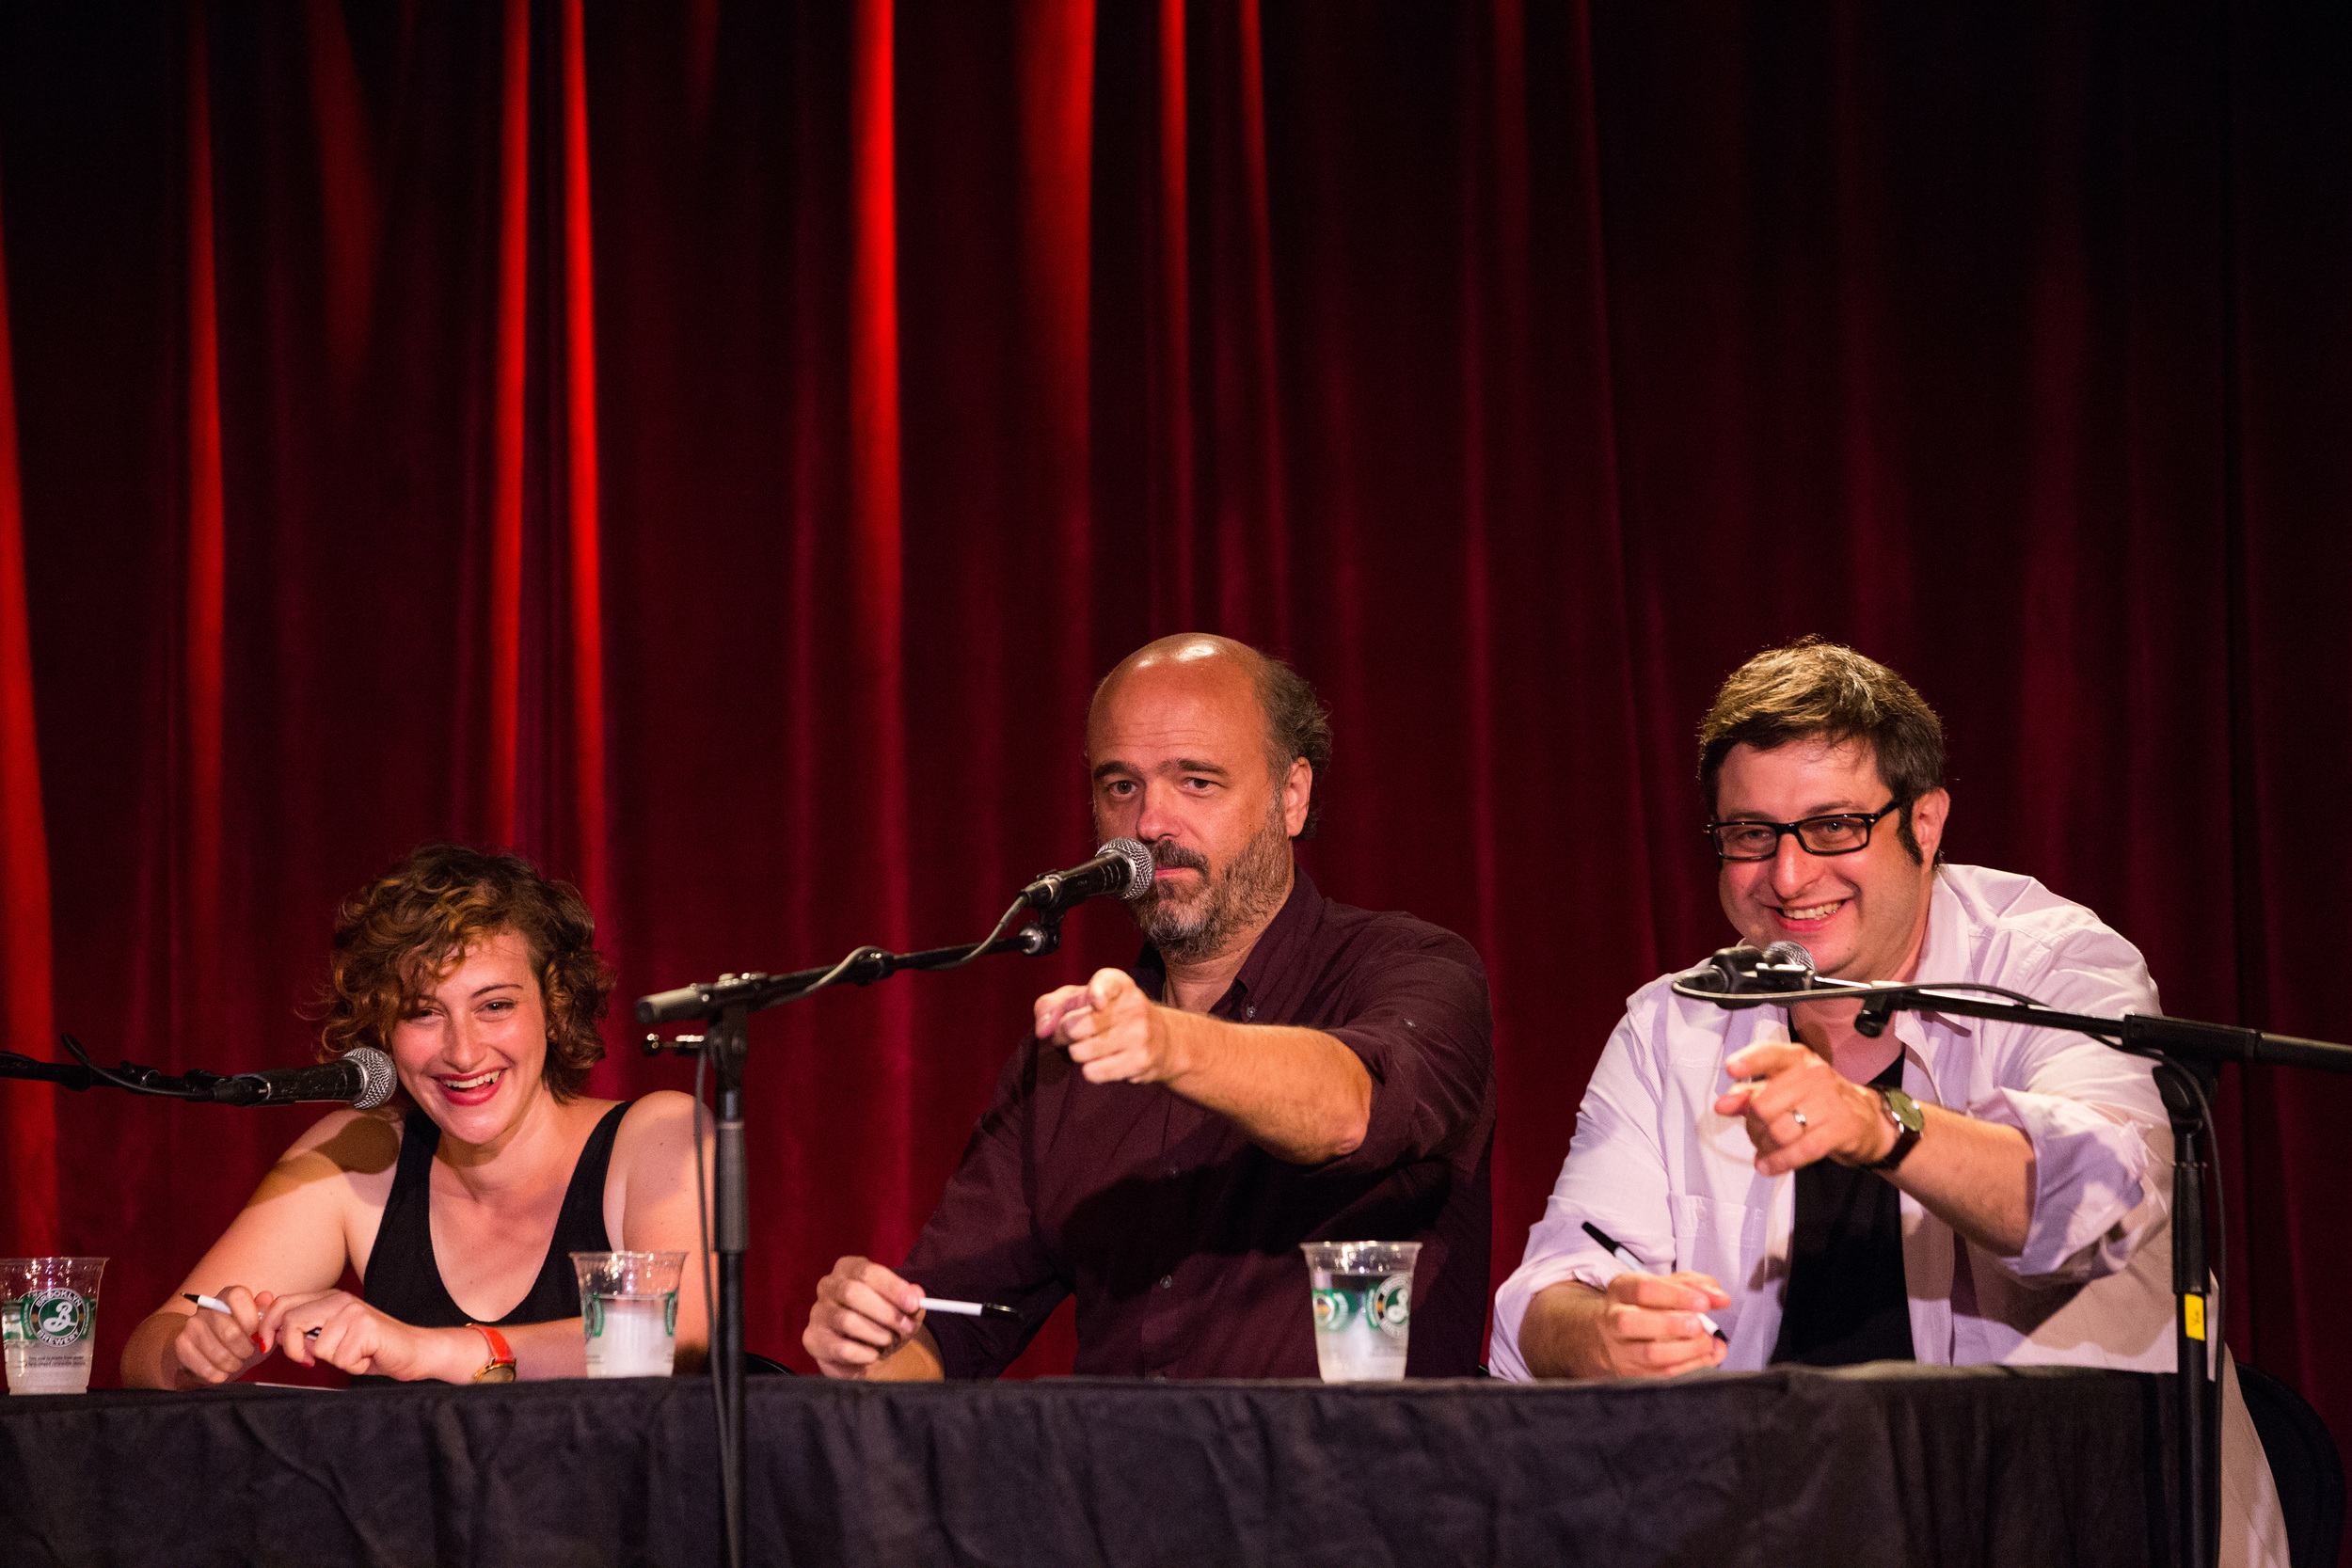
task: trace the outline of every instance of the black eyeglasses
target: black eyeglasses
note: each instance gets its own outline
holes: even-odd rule
[[[1820,857],[1851,854],[1867,847],[1877,821],[1901,808],[1906,802],[1899,798],[1875,813],[1864,814],[1846,813],[1821,816],[1786,823],[1756,821],[1713,821],[1704,828],[1719,858],[1727,861],[1764,861],[1774,857],[1781,835],[1794,833],[1806,852]]]

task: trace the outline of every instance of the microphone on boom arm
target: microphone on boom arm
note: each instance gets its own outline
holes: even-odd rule
[[[1676,988],[1681,994],[1700,996],[1728,1009],[1741,1009],[1766,1005],[1778,993],[1806,990],[1814,983],[1814,963],[1809,951],[1797,942],[1780,941],[1762,950],[1744,944],[1720,949],[1709,957],[1705,969]]]
[[[1092,859],[1073,868],[1041,875],[1020,892],[1020,903],[1041,913],[1059,913],[1089,898],[1107,894],[1127,901],[1138,898],[1151,890],[1156,870],[1150,848],[1132,838],[1115,838],[1103,845]]]
[[[243,1105],[289,1103],[300,1101],[344,1101],[358,1109],[369,1109],[386,1102],[399,1085],[391,1057],[380,1049],[362,1046],[352,1049],[335,1061],[305,1068],[260,1070],[215,1079],[208,1085],[212,1102]]]

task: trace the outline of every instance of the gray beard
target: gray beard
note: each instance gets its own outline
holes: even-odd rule
[[[1292,870],[1291,842],[1279,809],[1228,867],[1207,877],[1201,896],[1179,907],[1161,897],[1156,890],[1129,906],[1141,927],[1168,962],[1182,965],[1201,963],[1225,953],[1241,934],[1271,918],[1285,897]]]

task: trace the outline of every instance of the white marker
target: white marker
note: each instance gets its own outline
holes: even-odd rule
[[[201,1309],[210,1309],[233,1317],[233,1311],[226,1303],[215,1297],[190,1292],[182,1292],[183,1297],[194,1303]],[[305,1338],[315,1338],[322,1331],[318,1328],[312,1328],[305,1331]]]
[[[1588,1221],[1582,1223],[1582,1228],[1597,1243],[1609,1250],[1615,1259],[1631,1270],[1642,1273],[1649,1272],[1627,1248],[1595,1225]],[[1700,1323],[1709,1334],[1727,1344],[1727,1337],[1716,1323],[1705,1312],[1695,1314]]]
[[[1014,1317],[1018,1315],[1013,1307],[1002,1304],[973,1302],[925,1296],[920,1298],[920,1307],[924,1310],[968,1317],[992,1316]]]

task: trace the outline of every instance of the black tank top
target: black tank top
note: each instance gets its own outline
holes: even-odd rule
[[[413,1327],[463,1327],[472,1322],[448,1292],[435,1260],[429,1225],[429,1173],[441,1131],[428,1117],[413,1110],[405,1121],[397,1173],[385,1207],[360,1295],[369,1305]],[[564,1320],[580,1313],[580,1291],[570,1252],[612,1249],[603,1216],[604,1193],[612,1144],[628,1104],[612,1105],[593,1130],[573,1170],[548,1249],[536,1277],[523,1300],[492,1326],[506,1326]]]

